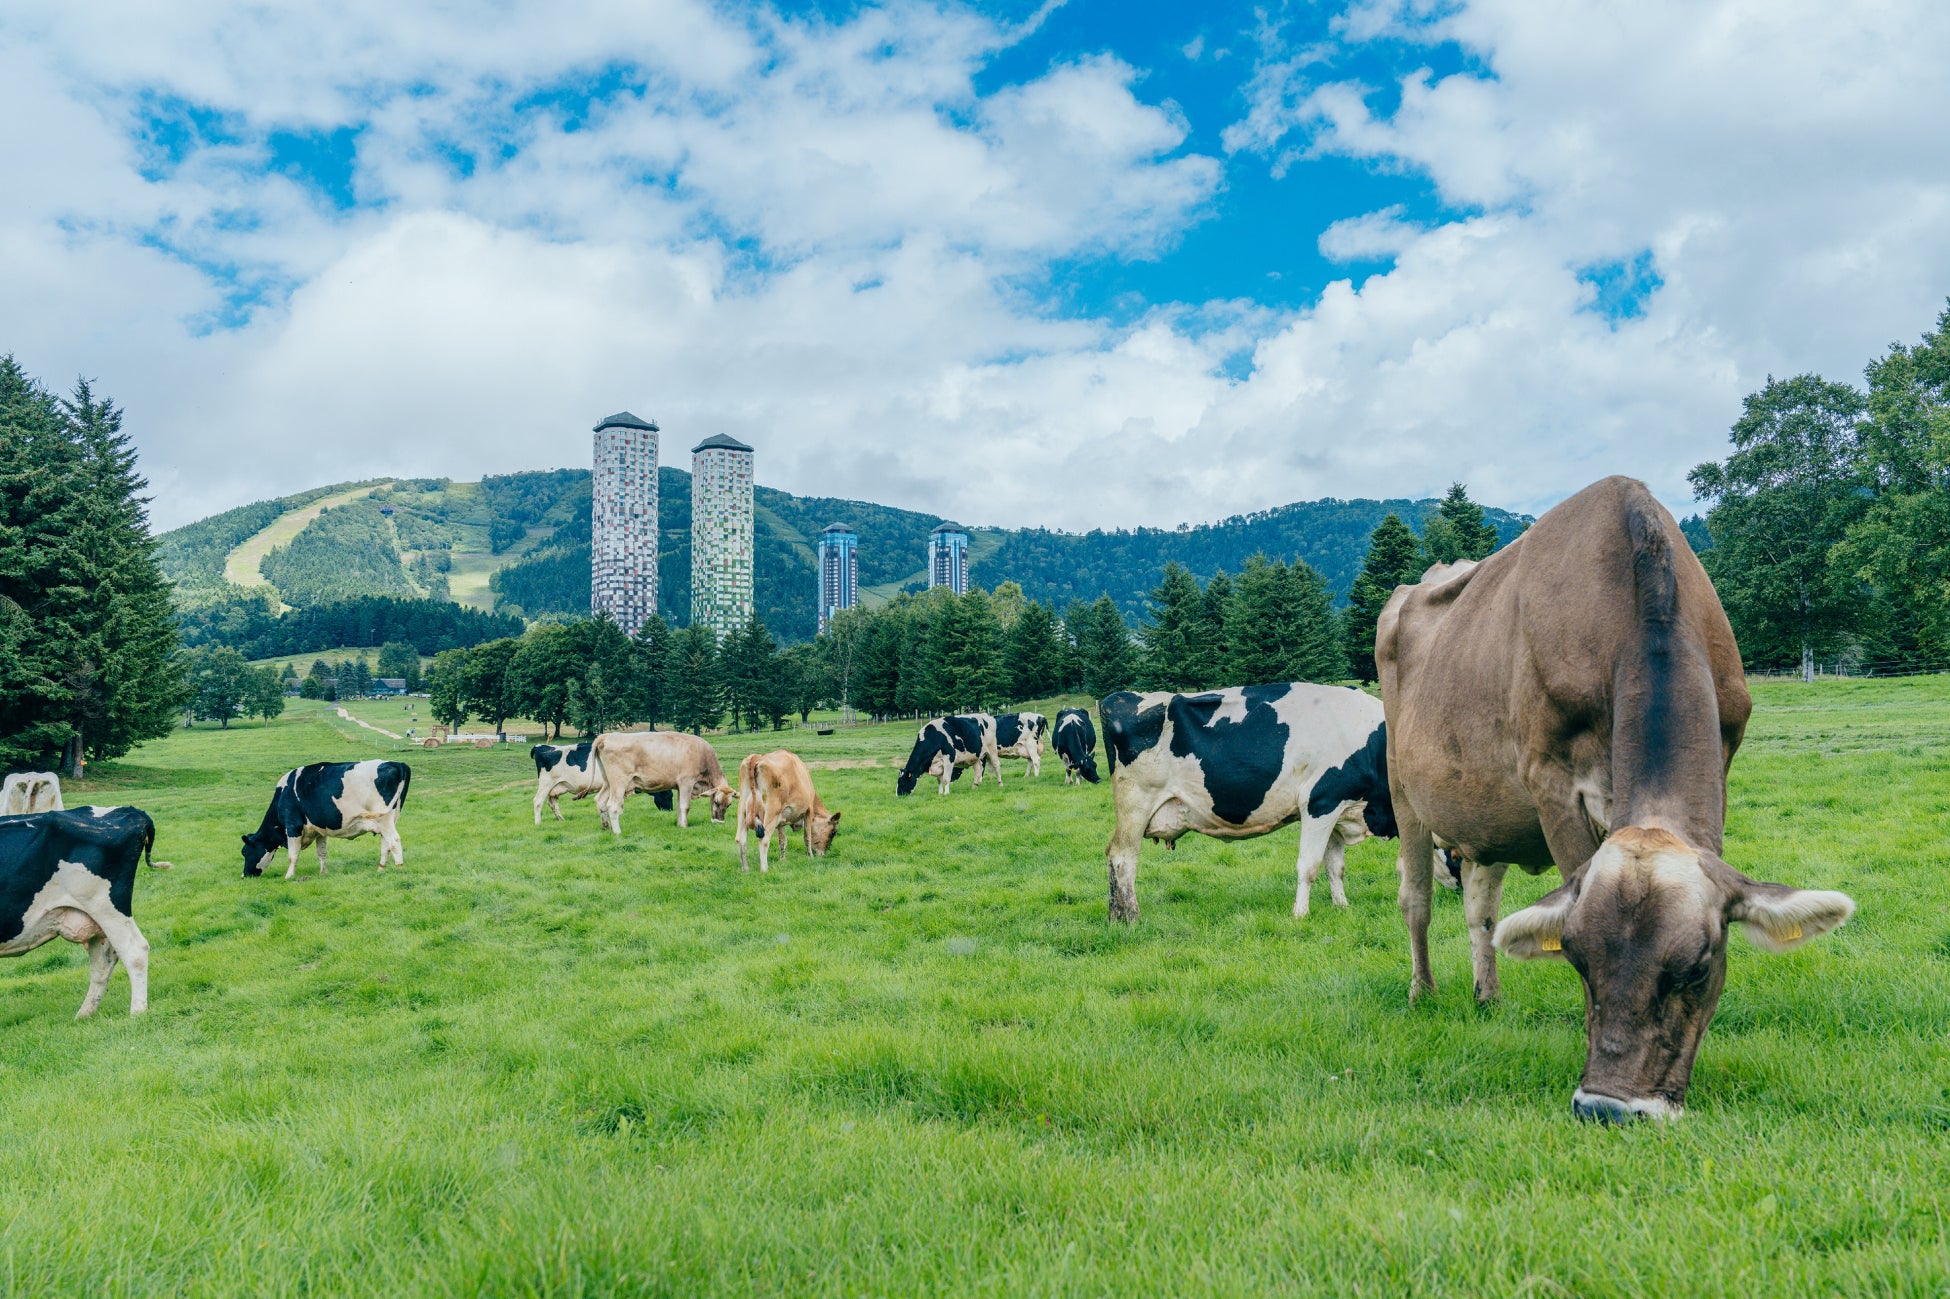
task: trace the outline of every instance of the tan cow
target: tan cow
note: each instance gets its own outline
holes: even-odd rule
[[[58,775],[47,772],[24,772],[7,776],[0,790],[0,815],[10,815],[65,810]]]
[[[602,824],[620,836],[620,819],[623,802],[630,793],[671,791],[675,799],[678,826],[687,828],[689,803],[696,797],[710,798],[712,822],[722,823],[735,791],[726,781],[724,770],[713,748],[702,738],[680,732],[619,732],[600,735],[594,740],[592,752],[602,769],[603,783],[596,802]]]
[[[769,846],[781,829],[802,828],[809,856],[824,857],[836,833],[841,814],[827,811],[814,788],[810,771],[798,756],[783,749],[768,754],[748,756],[742,761],[738,794],[740,809],[736,837],[742,869],[748,871],[747,838],[749,829],[757,828],[761,872],[769,871]]]
[[[1379,619],[1376,650],[1386,710],[1388,770],[1399,833],[1400,904],[1411,941],[1412,995],[1434,989],[1427,949],[1433,849],[1438,842],[1460,859],[1479,999],[1497,996],[1495,953],[1569,960],[1586,991],[1587,1060],[1573,1106],[1578,1116],[1610,1121],[1678,1114],[1724,981],[1728,927],[1738,921],[1765,950],[1795,947],[1847,921],[1854,903],[1840,893],[1803,891],[1749,879],[1722,860],[1727,772],[1751,711],[1738,646],[1710,581],[1670,515],[1640,482],[1615,476],[1593,485],[1547,512],[1524,536],[1480,564],[1443,571],[1396,591]],[[1537,873],[1557,865],[1564,886],[1493,928],[1506,863]]]

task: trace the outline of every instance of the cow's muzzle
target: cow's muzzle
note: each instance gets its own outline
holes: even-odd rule
[[[1573,1112],[1577,1119],[1611,1125],[1629,1124],[1642,1119],[1665,1120],[1679,1117],[1683,1111],[1661,1096],[1626,1100],[1578,1089],[1573,1095]]]

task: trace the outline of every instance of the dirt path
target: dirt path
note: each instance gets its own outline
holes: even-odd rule
[[[406,737],[372,724],[353,716],[343,707],[338,707],[336,711],[339,717],[354,722],[360,726],[397,740],[402,740]]]
[[[244,541],[227,556],[224,571],[225,580],[239,586],[255,586],[268,584],[261,572],[261,561],[272,548],[289,543],[327,508],[340,506],[391,483],[374,483],[324,498],[308,506],[281,515],[265,528]]]

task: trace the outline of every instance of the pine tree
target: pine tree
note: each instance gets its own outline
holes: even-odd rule
[[[1227,617],[1234,591],[1232,579],[1221,569],[1206,584],[1201,596],[1199,616],[1192,642],[1192,678],[1186,689],[1204,690],[1234,683],[1231,674],[1231,648],[1227,633]]]
[[[1483,559],[1495,549],[1497,542],[1496,528],[1484,521],[1483,507],[1470,499],[1463,483],[1453,483],[1435,514],[1425,523],[1422,541],[1424,551],[1430,564]]]
[[[1108,595],[1103,595],[1081,612],[1081,627],[1076,637],[1077,651],[1082,670],[1083,687],[1087,693],[1100,698],[1115,692],[1132,688],[1138,675],[1138,657],[1122,615]]]
[[[1397,514],[1389,513],[1372,532],[1364,565],[1350,592],[1343,627],[1343,636],[1348,672],[1362,682],[1376,681],[1374,646],[1378,616],[1398,585],[1418,581],[1424,566],[1418,540]]]
[[[1203,609],[1201,592],[1193,575],[1174,560],[1166,565],[1159,585],[1149,594],[1150,616],[1144,627],[1143,677],[1147,688],[1172,691],[1195,689],[1201,678],[1199,631]]]
[[[648,723],[653,731],[666,714],[664,691],[664,666],[667,660],[672,637],[671,628],[661,616],[651,615],[640,628],[631,648],[633,687],[630,717]]]
[[[1347,676],[1341,622],[1334,608],[1332,594],[1322,576],[1311,565],[1297,559],[1287,571],[1297,622],[1291,680],[1324,683],[1339,681]]]
[[[1257,554],[1248,560],[1237,580],[1227,613],[1226,632],[1230,653],[1230,676],[1233,684],[1248,685],[1282,682],[1294,679],[1300,627],[1297,593],[1286,566]]]
[[[1054,613],[1047,605],[1032,601],[1025,605],[1015,624],[1005,636],[1003,655],[1009,695],[1016,702],[1049,697],[1062,691],[1069,683],[1066,677],[1066,648]]]
[[[975,587],[962,596],[947,598],[933,620],[928,636],[927,661],[934,705],[945,711],[979,711],[991,707],[1000,693],[999,683],[1002,633],[987,593]]]
[[[0,747],[59,761],[69,775],[79,775],[84,758],[111,759],[169,731],[189,695],[171,601],[147,528],[145,488],[117,408],[82,381],[67,401],[55,401],[8,357],[0,357],[0,617],[9,625],[0,631],[0,681],[13,687],[0,707]]]
[[[672,726],[698,734],[719,724],[724,714],[723,694],[717,641],[708,628],[693,626],[672,634],[664,676],[664,695]]]

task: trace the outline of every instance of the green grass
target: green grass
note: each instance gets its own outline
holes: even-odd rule
[[[1441,993],[1411,1010],[1389,844],[1350,853],[1351,910],[1290,919],[1294,832],[1234,845],[1188,837],[1175,853],[1147,847],[1138,879],[1145,920],[1128,932],[1104,921],[1109,788],[1064,789],[1056,773],[896,801],[890,789],[911,725],[792,737],[816,764],[819,786],[844,819],[833,857],[740,875],[729,826],[676,825],[632,798],[620,843],[600,834],[589,802],[539,830],[530,825],[531,769],[519,749],[415,751],[402,868],[375,873],[376,840],[335,845],[332,875],[242,880],[237,834],[256,825],[276,773],[301,760],[362,757],[394,748],[307,704],[270,726],[200,727],[142,749],[69,794],[147,807],[176,870],[141,877],[135,913],[153,945],[152,1012],[129,1020],[122,975],[95,1021],[72,1022],[87,979],[79,949],[57,943],[1,965],[5,1286],[16,1292],[432,1294],[964,1293],[1939,1294],[1950,1284],[1950,905],[1949,680],[1763,687],[1751,745],[1736,765],[1729,858],[1752,874],[1850,890],[1862,908],[1848,928],[1794,955],[1768,957],[1736,938],[1728,987],[1680,1123],[1615,1130],[1576,1124],[1568,1108],[1583,1056],[1580,989],[1566,966],[1504,964],[1504,1004],[1475,1009],[1458,898],[1438,895],[1433,955]],[[1513,873],[1507,909],[1550,886]],[[774,736],[723,738],[726,763]]]

